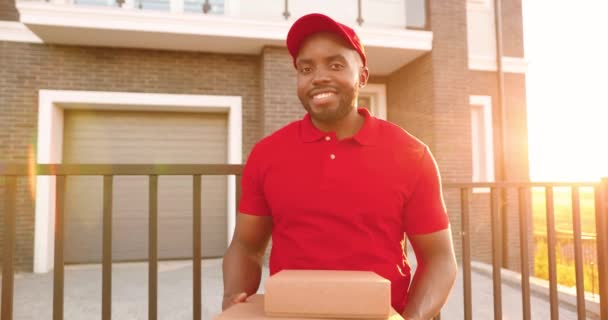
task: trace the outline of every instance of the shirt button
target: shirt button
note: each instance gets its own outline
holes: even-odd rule
[[[335,154],[331,154],[330,157],[330,159],[334,160],[336,158]]]
[[[331,140],[330,136],[326,136],[325,139],[326,141],[330,141]]]

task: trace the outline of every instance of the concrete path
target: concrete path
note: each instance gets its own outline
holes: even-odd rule
[[[87,265],[85,266],[67,266],[65,274],[65,301],[64,314],[66,320],[101,319],[101,265]],[[159,263],[158,319],[163,320],[192,319],[192,266],[190,261],[176,261]],[[114,264],[113,271],[113,285],[112,318],[120,320],[147,319],[147,264],[143,263]],[[39,320],[52,318],[52,273],[46,274],[18,274],[15,279],[14,320]],[[222,286],[221,259],[203,260],[203,319],[210,319],[221,310]],[[473,319],[493,319],[492,279],[480,272],[475,272],[472,277],[473,299]],[[502,288],[503,319],[521,319],[521,293],[516,287],[504,284]],[[460,275],[449,300],[442,313],[441,319],[463,319],[462,279]],[[532,296],[532,319],[549,319],[549,303],[545,297]],[[560,320],[576,319],[576,313],[571,307],[560,306]],[[265,268],[264,277],[269,272]]]

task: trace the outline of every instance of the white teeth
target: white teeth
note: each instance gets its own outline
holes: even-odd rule
[[[312,97],[315,99],[321,99],[326,98],[330,96],[332,96],[335,94],[330,92],[327,92],[323,93],[317,94]]]

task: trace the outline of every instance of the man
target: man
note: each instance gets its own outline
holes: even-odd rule
[[[309,14],[294,23],[287,36],[287,45],[297,72],[297,94],[307,114],[303,119],[289,124],[256,144],[249,157],[242,176],[242,196],[233,240],[224,257],[224,309],[256,292],[260,283],[263,256],[271,234],[273,241],[270,259],[270,274],[284,269],[371,270],[391,281],[391,305],[407,319],[428,319],[435,316],[445,302],[454,282],[457,270],[447,215],[442,197],[440,180],[434,159],[425,145],[396,125],[372,117],[366,109],[357,109],[357,93],[367,82],[369,73],[364,49],[353,30],[321,14]],[[410,270],[404,251],[404,237],[406,233],[417,256],[418,266],[410,286]]]

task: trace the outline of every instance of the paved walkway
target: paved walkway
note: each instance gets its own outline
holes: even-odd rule
[[[86,266],[67,266],[65,274],[65,301],[64,314],[66,320],[101,319],[101,265],[88,265]],[[192,262],[179,261],[159,263],[158,319],[163,320],[192,319]],[[129,263],[117,264],[113,267],[113,284],[112,319],[123,320],[147,319],[147,263]],[[14,319],[23,320],[52,319],[52,272],[45,274],[18,274],[15,279]],[[210,319],[220,311],[222,291],[221,259],[203,260],[203,319]],[[473,273],[472,279],[473,297],[473,319],[493,319],[492,279],[481,273]],[[509,285],[503,285],[503,319],[521,319],[521,291]],[[442,313],[442,319],[463,319],[462,277],[459,277],[451,296]],[[546,298],[532,296],[532,319],[549,319],[549,304]],[[567,306],[560,306],[560,320],[576,319],[576,312]]]

